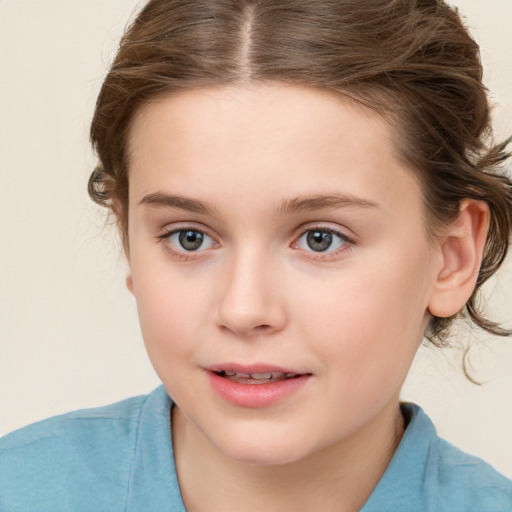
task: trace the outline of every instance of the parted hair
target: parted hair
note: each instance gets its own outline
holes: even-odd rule
[[[433,238],[456,217],[461,201],[466,198],[484,201],[490,209],[490,226],[475,290],[463,309],[452,318],[432,318],[426,337],[438,346],[446,343],[450,326],[455,317],[465,317],[490,333],[505,336],[512,333],[485,317],[479,308],[478,294],[481,287],[499,268],[506,256],[512,229],[512,184],[505,171],[508,140],[500,144],[493,140],[487,91],[482,82],[483,72],[478,45],[469,34],[457,10],[437,0],[150,0],[137,15],[122,37],[119,49],[101,88],[89,134],[99,161],[89,180],[89,194],[95,202],[108,208],[116,217],[125,249],[128,252],[128,204],[129,166],[128,135],[134,116],[144,104],[183,89],[254,83],[277,82],[310,87],[344,95],[378,112],[390,122],[394,130],[396,151],[422,183],[427,231]]]

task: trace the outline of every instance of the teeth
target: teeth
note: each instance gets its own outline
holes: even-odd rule
[[[225,370],[219,373],[227,377],[237,380],[243,380],[268,381],[282,380],[286,378],[295,378],[298,374],[290,372],[289,373],[279,372],[252,373],[246,373],[238,372],[230,370]]]
[[[265,379],[270,379],[278,376],[282,374],[276,373],[252,373],[254,374],[250,374],[250,376],[251,378],[256,380]]]

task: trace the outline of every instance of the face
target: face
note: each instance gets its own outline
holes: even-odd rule
[[[392,146],[393,129],[376,114],[348,100],[311,89],[280,85],[200,90],[179,93],[146,106],[135,119],[130,136],[129,199],[129,287],[136,297],[143,336],[150,358],[185,423],[215,449],[228,457],[257,464],[276,464],[295,461],[325,449],[343,444],[370,425],[384,421],[384,411],[398,410],[398,394],[428,321],[428,304],[437,271],[426,234],[421,190],[416,178],[396,156]]]

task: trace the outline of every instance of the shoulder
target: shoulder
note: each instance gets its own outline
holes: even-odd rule
[[[437,477],[439,489],[439,500],[447,510],[452,506],[464,507],[459,510],[495,512],[512,512],[512,481],[507,478],[494,469],[490,464],[479,458],[464,452],[443,439],[438,438],[432,448],[437,452],[434,456],[439,460],[437,466],[438,472]]]
[[[480,458],[466,453],[447,441],[439,437],[431,421],[421,408],[409,403],[409,410],[412,415],[411,428],[411,439],[423,444],[428,438],[428,455],[425,462],[425,471],[426,493],[429,502],[436,503],[436,510],[449,511],[454,510],[468,512],[512,512],[512,481],[501,474],[489,464]]]
[[[31,447],[36,442],[50,443],[52,439],[57,439],[62,443],[76,438],[87,437],[95,434],[90,430],[115,430],[129,427],[140,412],[142,403],[146,400],[146,396],[133,397],[107,406],[79,410],[46,419],[19,429],[5,436],[0,439],[0,451],[4,456],[13,450],[17,450]]]
[[[138,396],[109,406],[76,411],[39,422],[11,433],[0,439],[0,510],[53,510],[58,502],[64,511],[68,509],[71,495],[74,503],[81,503],[84,510],[92,510],[94,505],[106,505],[102,500],[108,495],[114,500],[125,494],[137,433],[139,418],[147,396]],[[80,510],[75,504],[69,510]],[[122,504],[117,503],[115,510]]]
[[[465,453],[439,437],[432,422],[420,407],[410,403],[402,405],[402,412],[407,424],[405,433],[391,462],[376,488],[363,508],[363,512],[512,512],[512,482],[481,459]]]

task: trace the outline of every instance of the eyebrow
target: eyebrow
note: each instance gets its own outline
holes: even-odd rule
[[[315,195],[313,196],[303,196],[284,201],[278,208],[278,214],[283,215],[294,213],[332,208],[350,207],[367,208],[374,209],[379,207],[378,203],[351,195]],[[218,216],[217,210],[213,206],[206,202],[178,195],[174,195],[161,192],[156,192],[147,195],[138,203],[141,205],[147,205],[155,207],[174,208],[201,214],[213,216]]]
[[[188,198],[183,196],[167,194],[162,192],[157,192],[146,195],[139,203],[141,205],[147,205],[157,207],[175,208],[196,213],[214,216],[216,212],[215,208],[207,203],[199,200]]]
[[[374,209],[379,208],[378,203],[367,199],[357,197],[349,194],[350,195],[319,195],[299,197],[286,201],[279,207],[279,213],[283,215],[290,213],[302,212],[306,211],[326,209],[330,208],[353,207]]]

